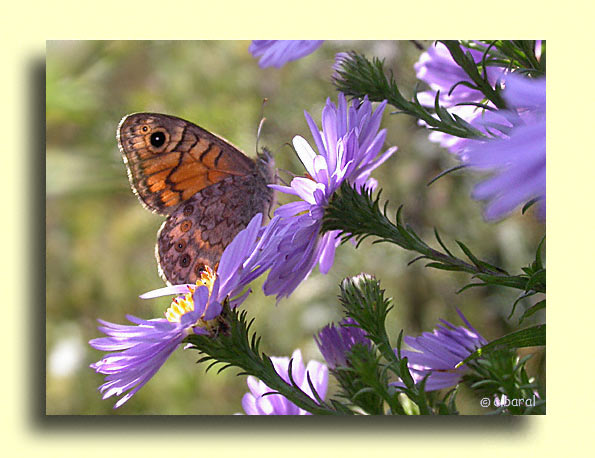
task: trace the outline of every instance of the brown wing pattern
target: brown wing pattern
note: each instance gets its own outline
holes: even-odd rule
[[[169,216],[159,230],[156,251],[160,275],[168,284],[195,283],[206,265],[216,270],[223,251],[241,229],[245,228],[254,215],[260,212],[268,214],[273,204],[275,193],[266,185],[275,181],[274,162],[268,153],[262,154],[256,162],[222,139],[187,121],[168,115],[149,113],[138,113],[124,117],[118,128],[118,143],[123,155],[131,185],[143,205],[152,211]]]
[[[123,118],[118,129],[118,143],[125,161],[131,186],[143,204],[152,211],[166,215],[170,214],[182,203],[198,192],[214,184],[233,176],[239,177],[253,174],[255,170],[255,162],[227,142],[190,122],[173,116],[150,113],[136,113]]]
[[[255,214],[261,212],[268,213],[273,197],[273,193],[260,173],[256,173],[243,177],[231,176],[198,192],[177,209],[164,223],[159,232],[156,253],[162,278],[170,284],[195,283],[205,266],[217,269],[219,260],[225,248],[233,239],[239,231],[245,228]]]

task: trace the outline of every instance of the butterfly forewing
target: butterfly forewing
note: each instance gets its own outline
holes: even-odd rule
[[[201,190],[230,176],[242,176],[254,173],[255,167],[254,162],[229,143],[194,124],[174,116],[150,113],[138,113],[127,116],[121,121],[118,131],[118,142],[127,166],[129,179],[133,189],[143,204],[152,211],[165,215],[170,214],[183,202]]]

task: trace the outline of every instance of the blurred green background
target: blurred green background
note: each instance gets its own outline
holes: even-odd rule
[[[96,389],[104,379],[87,366],[102,356],[86,343],[99,335],[96,319],[125,324],[126,313],[148,319],[160,316],[169,305],[169,297],[142,302],[137,295],[164,285],[158,275],[154,254],[155,235],[164,218],[144,210],[131,191],[116,141],[116,128],[121,118],[131,112],[150,111],[172,114],[194,122],[234,143],[249,155],[255,156],[256,131],[263,112],[262,99],[268,98],[260,143],[273,151],[278,167],[301,175],[304,170],[288,144],[296,134],[312,140],[302,112],[306,110],[318,121],[327,96],[336,101],[336,92],[330,82],[335,53],[352,49],[384,58],[406,94],[416,83],[413,65],[421,51],[410,42],[345,41],[325,42],[316,53],[278,69],[261,69],[248,51],[249,42],[223,41],[64,41],[47,43],[46,280],[46,376],[46,413],[53,414],[231,414],[242,411],[240,401],[248,387],[234,368],[218,374],[194,363],[199,357],[195,351],[176,351],[154,378],[120,409],[113,411],[114,398],[103,401]],[[306,359],[322,360],[311,336],[326,324],[341,319],[337,298],[339,281],[363,271],[376,275],[396,305],[388,323],[395,338],[401,329],[412,335],[431,330],[441,317],[461,325],[453,307],[459,307],[488,340],[513,330],[518,320],[505,321],[517,291],[501,289],[471,289],[457,296],[456,291],[470,280],[468,275],[425,269],[421,263],[406,266],[415,255],[397,247],[365,241],[357,251],[350,243],[339,248],[332,272],[322,276],[316,269],[291,297],[275,305],[275,298],[264,298],[257,284],[244,306],[255,319],[254,329],[263,336],[262,349],[270,355],[287,356],[300,347]],[[530,215],[515,215],[495,225],[482,222],[482,206],[468,197],[477,177],[460,172],[446,176],[427,188],[426,183],[441,171],[457,163],[449,153],[428,141],[426,131],[417,127],[414,118],[391,114],[388,106],[382,125],[388,129],[387,146],[398,145],[399,151],[374,174],[393,213],[403,203],[405,220],[430,242],[434,225],[452,247],[454,238],[464,241],[476,254],[513,272],[530,262],[545,228]],[[458,403],[462,413],[483,413],[473,394],[462,388]],[[530,365],[531,372],[544,379],[544,355],[539,352]],[[533,319],[543,321],[542,311]]]

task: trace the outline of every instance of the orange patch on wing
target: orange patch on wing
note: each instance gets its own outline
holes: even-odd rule
[[[205,187],[198,184],[195,184],[182,190],[182,200],[187,200],[202,189]]]
[[[204,174],[197,175],[180,182],[174,183],[173,189],[177,191],[184,191],[191,188],[196,190],[193,192],[197,192],[202,189],[212,184],[214,184],[207,179],[207,173],[202,173]]]
[[[180,202],[180,198],[178,194],[168,189],[162,192],[161,197],[161,198],[165,206],[169,207],[175,205]]]
[[[207,139],[201,138],[196,144],[188,153],[183,159],[189,161],[196,161],[200,160],[200,156],[203,152],[207,150],[207,149],[211,143]]]
[[[193,178],[197,178],[206,173],[207,169],[204,165],[199,162],[193,162],[181,166],[172,173],[170,177],[170,180],[175,183],[179,183]]]
[[[150,191],[155,192],[159,191],[166,188],[166,184],[165,181],[170,170],[164,170],[148,177],[146,181],[147,186],[149,186]]]
[[[234,163],[232,157],[224,152],[221,156],[217,162],[217,164],[216,169],[220,170],[231,171],[237,171],[238,167],[238,165]],[[235,174],[237,175],[241,174],[236,172]]]
[[[144,174],[150,175],[159,172],[163,170],[170,169],[177,166],[179,162],[180,157],[180,153],[176,152],[161,155],[147,160],[142,163]]]
[[[208,180],[212,182],[212,183],[216,183],[224,179],[229,175],[225,173],[220,171],[212,170],[207,173]]]
[[[212,144],[210,149],[205,155],[201,157],[201,161],[207,168],[211,169],[215,168],[215,161],[221,152],[221,149],[217,146],[213,144]]]

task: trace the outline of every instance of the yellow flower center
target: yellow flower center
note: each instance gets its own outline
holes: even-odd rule
[[[174,298],[170,306],[165,313],[166,319],[171,322],[180,322],[182,316],[187,313],[194,311],[194,304],[193,295],[197,287],[206,286],[211,294],[216,276],[214,272],[207,266],[201,273],[200,277],[196,282],[196,286],[192,285],[188,285],[189,292],[181,296]]]
[[[200,278],[196,281],[197,285],[207,286],[210,292],[212,292],[213,286],[216,279],[216,274],[209,266],[205,266],[204,270],[201,271]]]

